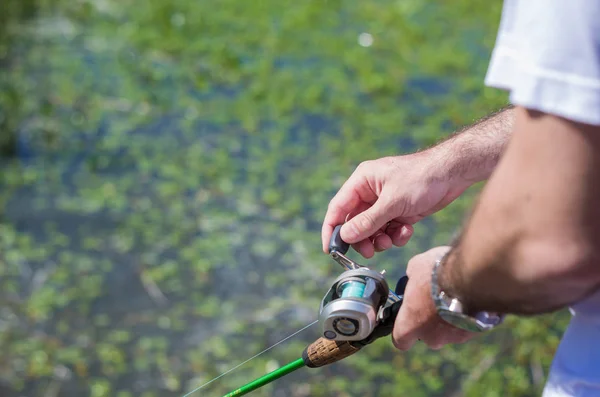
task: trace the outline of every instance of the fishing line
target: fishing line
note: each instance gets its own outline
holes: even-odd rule
[[[215,378],[200,386],[188,393],[181,397],[187,397],[198,391],[203,388],[224,376],[259,356],[275,347],[298,334],[307,329],[318,322],[318,319],[305,326],[292,334],[288,336],[271,346],[243,362],[228,370]]]

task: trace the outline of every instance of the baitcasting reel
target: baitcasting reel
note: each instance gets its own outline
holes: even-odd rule
[[[390,332],[402,301],[402,297],[408,278],[405,276],[400,279],[396,287],[396,292],[390,290],[383,274],[360,265],[345,256],[350,246],[341,240],[340,233],[341,225],[337,225],[331,238],[329,248],[330,256],[346,269],[334,282],[324,297],[321,303],[319,320],[322,327],[323,335],[326,339],[338,341],[363,341],[372,340]]]
[[[321,303],[320,314],[320,319],[323,329],[323,336],[328,339],[335,340],[357,341],[367,338],[376,327],[379,309],[386,303],[388,296],[388,286],[382,274],[367,268],[362,268],[346,271],[336,279]]]

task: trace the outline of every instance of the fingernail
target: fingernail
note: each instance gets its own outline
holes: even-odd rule
[[[381,244],[384,250],[390,249],[391,248],[393,244],[391,240],[392,239],[384,239],[384,240]]]

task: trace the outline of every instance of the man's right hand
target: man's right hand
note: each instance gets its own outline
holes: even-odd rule
[[[453,201],[467,188],[468,184],[451,180],[441,160],[429,150],[408,155],[387,157],[361,163],[329,203],[322,228],[323,252],[328,253],[329,240],[336,225],[343,224],[340,232],[343,240],[348,243],[365,258],[371,258],[377,252],[383,251],[392,247],[405,245],[413,234],[413,225],[425,217],[443,208]]]

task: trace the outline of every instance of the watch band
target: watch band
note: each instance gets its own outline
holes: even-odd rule
[[[482,311],[477,313],[472,314],[468,313],[468,310],[459,299],[450,296],[443,291],[438,282],[438,274],[441,267],[451,250],[449,250],[437,259],[432,269],[431,288],[432,297],[437,311],[441,318],[452,325],[469,331],[480,332],[491,329],[502,323],[504,316],[500,314]]]

